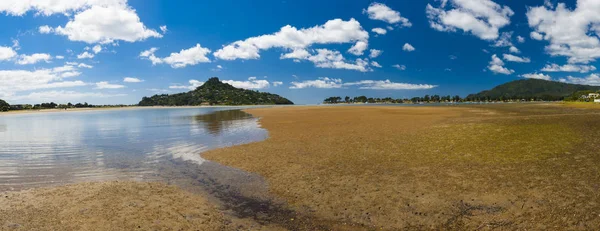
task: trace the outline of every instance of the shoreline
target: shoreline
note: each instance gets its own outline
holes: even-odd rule
[[[245,105],[237,106],[219,105],[217,106],[139,106],[117,107],[110,107],[88,108],[70,108],[66,110],[62,109],[55,109],[23,110],[13,110],[5,112],[0,112],[0,116],[7,115],[35,114],[52,113],[82,112],[102,111],[119,110],[127,110],[150,109],[168,109],[179,108],[183,109],[188,108],[224,108],[231,107],[229,108],[244,107],[263,107],[276,106],[274,105]]]

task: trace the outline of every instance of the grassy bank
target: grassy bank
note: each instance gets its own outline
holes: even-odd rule
[[[210,151],[202,156],[221,163],[261,174],[268,180],[272,192],[288,201],[299,211],[310,213],[328,220],[360,224],[366,227],[390,229],[414,228],[453,229],[499,228],[506,229],[590,229],[600,226],[598,182],[600,182],[599,154],[600,116],[596,111],[542,104],[538,105],[497,105],[454,107],[310,107],[251,109],[246,111],[261,118],[261,125],[270,131],[270,137],[266,141]]]

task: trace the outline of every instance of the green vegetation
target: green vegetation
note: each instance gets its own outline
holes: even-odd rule
[[[236,88],[229,84],[221,82],[217,77],[211,78],[201,86],[192,91],[170,95],[166,94],[159,95],[155,95],[151,97],[145,97],[139,102],[139,106],[186,106],[209,105],[263,105],[286,104],[293,104],[293,102],[278,95],[269,93]]]
[[[528,79],[514,81],[500,85],[490,90],[483,91],[479,93],[467,96],[467,101],[506,101],[515,100],[538,101],[536,100],[553,101],[568,100],[575,92],[582,91],[595,91],[600,90],[600,86],[593,86],[572,84],[535,79]]]
[[[6,102],[5,101],[0,99],[0,111],[6,111],[10,110],[10,105]]]
[[[411,103],[419,103],[423,102],[432,103],[441,103],[460,102],[464,100],[461,97],[457,95],[453,97],[449,95],[445,96],[433,95],[426,95],[423,97],[414,97],[410,99],[406,98],[402,99],[394,99],[390,97],[382,98],[368,98],[365,96],[352,97],[346,96],[343,101],[342,98],[338,96],[330,97],[327,98],[322,102],[326,104],[351,103],[379,103],[388,104]]]

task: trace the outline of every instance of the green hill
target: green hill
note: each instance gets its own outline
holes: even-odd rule
[[[2,111],[6,111],[10,110],[10,105],[6,102],[4,100],[0,99],[0,112]]]
[[[278,95],[269,93],[237,88],[229,84],[221,82],[217,77],[211,78],[202,85],[194,90],[188,92],[168,95],[168,94],[155,95],[151,97],[144,97],[139,103],[140,106],[185,106],[210,105],[262,105],[285,104],[293,104],[293,102]]]
[[[486,90],[479,93],[467,96],[467,100],[471,101],[488,100],[517,100],[524,99],[528,100],[532,99],[553,101],[562,100],[570,96],[579,91],[596,91],[600,90],[600,86],[595,86],[572,84],[536,79],[526,79],[524,80],[518,80],[510,82],[497,86],[490,90]]]

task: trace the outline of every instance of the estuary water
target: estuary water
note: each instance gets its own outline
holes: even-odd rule
[[[255,185],[263,183],[260,177],[202,159],[199,153],[211,149],[263,140],[268,136],[267,131],[259,127],[257,119],[237,108],[216,108],[151,108],[112,110],[104,110],[0,115],[0,191],[15,190],[88,181],[122,180],[161,181],[193,190],[195,186],[201,186],[213,191],[224,185],[228,188],[232,185],[239,190],[244,187],[263,187]]]

